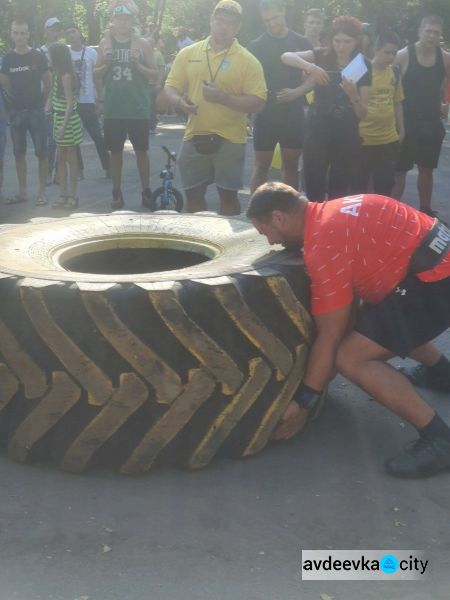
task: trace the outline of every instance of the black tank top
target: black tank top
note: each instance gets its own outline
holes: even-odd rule
[[[446,74],[441,48],[436,49],[436,57],[435,64],[430,67],[425,67],[418,63],[415,44],[408,46],[409,63],[403,79],[403,85],[405,98],[404,105],[405,116],[409,119],[413,119],[432,120],[440,118],[441,96],[441,87]]]

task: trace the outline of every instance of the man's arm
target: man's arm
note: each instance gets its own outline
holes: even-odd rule
[[[394,64],[395,64],[399,65],[402,78],[405,74],[408,66],[408,50],[407,48],[403,48],[397,52],[396,59],[395,57]]]
[[[42,77],[43,89],[43,94],[44,104],[46,104],[51,92],[52,84],[52,76],[49,70],[48,69],[43,73]]]
[[[154,76],[158,76],[158,70],[155,64],[153,49],[149,42],[143,38],[139,42],[140,49],[141,49],[145,64],[140,63],[138,59],[135,60],[134,63],[136,69],[145,79],[149,79]]]
[[[394,105],[396,128],[399,138],[399,143],[403,142],[405,135],[404,117],[403,108],[403,104],[400,100],[400,102],[395,102]]]
[[[100,79],[100,81],[108,69],[110,65],[105,61],[104,50],[104,40],[102,40],[99,45],[97,55],[97,61],[93,70],[94,75],[95,79]]]
[[[318,392],[322,391],[332,376],[333,372],[336,354],[340,343],[350,326],[353,310],[353,303],[344,307],[322,315],[318,315],[314,318],[317,330],[317,336],[313,344],[309,357],[305,376],[301,384]],[[272,440],[286,440],[294,436],[302,426],[306,420],[310,411],[300,407],[295,399],[290,403],[282,417],[280,423],[271,436]]]
[[[164,93],[175,109],[178,109],[182,111],[187,115],[192,114],[197,114],[198,106],[188,102],[184,97],[185,96],[181,93],[174,87],[166,84],[164,87]]]
[[[280,90],[277,94],[277,103],[288,103],[294,101],[299,98],[303,96],[312,90],[315,86],[315,81],[313,77],[309,76],[301,85],[296,88],[292,89],[287,88]]]
[[[10,77],[4,73],[0,73],[0,85],[5,89],[8,94],[11,94],[11,86]]]
[[[254,113],[261,112],[264,108],[265,104],[265,100],[254,95],[246,94],[237,95],[228,93],[221,90],[212,84],[203,84],[203,95],[205,100],[209,102],[221,104],[235,111],[246,113]]]

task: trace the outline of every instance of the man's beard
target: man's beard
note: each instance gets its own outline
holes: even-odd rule
[[[302,251],[303,245],[301,241],[299,240],[283,240],[282,245],[285,249],[289,251],[298,253]]]

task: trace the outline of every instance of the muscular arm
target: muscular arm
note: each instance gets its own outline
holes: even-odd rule
[[[408,52],[407,48],[402,48],[404,49],[399,50],[394,61],[394,64],[397,64],[400,68],[402,78],[405,74],[408,66]]]
[[[316,390],[320,391],[325,387],[333,372],[334,365],[337,349],[349,326],[352,312],[352,303],[344,307],[322,315],[318,315],[314,318],[317,329],[317,336],[314,342],[310,353],[305,377],[303,383]]]

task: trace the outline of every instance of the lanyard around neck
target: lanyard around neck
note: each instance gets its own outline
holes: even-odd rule
[[[209,73],[210,75],[210,83],[214,83],[218,75],[218,74],[222,67],[230,50],[231,46],[227,48],[225,53],[214,75],[213,74],[210,62],[209,55],[209,49],[207,46],[206,51],[206,55]]]

